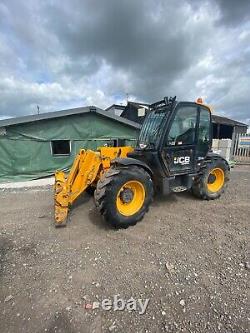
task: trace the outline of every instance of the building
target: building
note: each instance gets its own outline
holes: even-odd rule
[[[149,111],[149,104],[128,101],[126,106],[114,104],[104,110],[111,114],[114,114],[119,116],[141,124],[142,124],[148,111]]]
[[[24,179],[35,179],[54,174],[55,170],[60,169],[67,170],[71,165],[75,156],[78,152],[80,148],[86,148],[95,149],[99,146],[106,144],[114,146],[121,145],[133,145],[136,139],[140,125],[127,119],[113,115],[95,107],[84,107],[72,109],[8,119],[0,121],[0,182],[7,181],[16,181]]]
[[[234,139],[235,135],[240,134],[245,134],[247,131],[248,125],[241,122],[235,121],[235,120],[220,116],[212,114],[213,128],[213,138],[216,139]]]
[[[104,110],[110,113],[108,114],[112,114],[117,116],[121,116],[121,115],[125,108],[125,106],[116,104],[114,104],[109,107]]]

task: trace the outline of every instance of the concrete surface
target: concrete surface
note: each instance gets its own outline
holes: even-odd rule
[[[53,177],[47,177],[49,178],[45,178],[29,181],[16,182],[0,183],[0,189],[15,189],[30,188],[41,187],[51,185],[53,185],[55,181],[55,178]]]
[[[226,193],[217,201],[201,201],[194,198],[188,193],[174,194],[166,198],[156,198],[149,212],[143,220],[134,227],[123,230],[113,230],[102,219],[95,208],[92,197],[86,194],[80,200],[72,209],[70,221],[66,228],[55,229],[53,225],[53,195],[51,186],[38,189],[1,189],[0,194],[0,327],[0,333],[23,332],[27,333],[42,332],[88,333],[115,332],[124,333],[159,332],[244,333],[249,332],[249,265],[250,167],[240,166],[232,170],[232,178]],[[145,315],[139,315],[138,311],[106,311],[100,308],[94,309],[85,309],[86,304],[92,304],[107,298],[111,299],[116,295],[126,300],[132,297],[135,299],[150,300]]]

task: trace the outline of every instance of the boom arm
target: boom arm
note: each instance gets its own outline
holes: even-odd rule
[[[128,153],[133,151],[132,147],[129,146],[125,147],[101,147],[98,151],[86,150],[82,149],[76,157],[69,173],[67,177],[63,171],[56,171],[55,176],[55,222],[56,226],[61,226],[66,224],[68,213],[70,207],[80,194],[84,192],[88,186],[96,184],[102,173],[109,169],[112,160],[118,157],[125,158]]]

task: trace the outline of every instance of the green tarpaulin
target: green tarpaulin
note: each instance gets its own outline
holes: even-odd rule
[[[94,149],[118,138],[125,139],[126,145],[133,145],[137,136],[138,129],[112,119],[101,116],[95,113],[86,113],[84,114],[72,115],[55,119],[50,119],[27,123],[14,125],[5,127],[5,131],[4,135],[0,135],[0,182],[11,181],[16,181],[41,178],[54,174],[55,170],[60,169],[66,170],[70,168],[74,158],[80,148]],[[52,154],[51,143],[52,140],[70,140],[71,148],[70,156],[56,156]]]

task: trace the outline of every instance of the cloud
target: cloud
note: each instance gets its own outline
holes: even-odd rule
[[[235,1],[215,0],[206,1],[190,0],[175,1],[151,0],[105,0],[101,1],[93,0],[56,1],[47,0],[40,2],[29,0],[22,2],[15,0],[5,0],[0,6],[0,50],[0,115],[18,115],[35,113],[38,104],[42,112],[89,104],[105,107],[115,102],[119,103],[125,100],[126,92],[133,99],[152,102],[166,95],[176,95],[180,99],[193,100],[202,95],[218,112],[242,121],[247,121],[250,98],[247,93],[250,84],[249,27],[249,1],[242,1],[242,5],[237,8]]]
[[[232,0],[216,0],[220,10],[221,16],[220,20],[222,24],[230,25],[231,26],[241,24],[250,20],[250,4],[249,0],[242,0],[238,1]]]
[[[188,0],[191,6],[195,11],[199,8],[206,11],[206,6],[211,6],[213,13],[216,17],[216,22],[221,25],[231,26],[229,27],[240,25],[243,23],[248,22],[250,18],[250,4],[249,0],[209,0]]]

